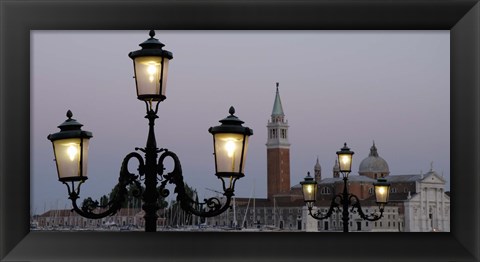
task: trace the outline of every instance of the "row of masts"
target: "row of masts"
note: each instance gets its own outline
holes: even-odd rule
[[[200,225],[207,225],[207,218],[203,219],[200,217],[191,215],[182,209],[176,201],[170,200],[168,207],[163,209],[159,217],[164,222],[160,225],[166,228],[178,228],[183,226]],[[255,189],[255,182],[252,188],[252,192],[246,207],[242,222],[239,227],[237,216],[237,206],[235,196],[232,200],[233,216],[233,221],[232,228],[245,228],[247,224],[247,215],[249,212],[251,200],[253,199],[253,223],[257,224]],[[136,204],[128,198],[127,211],[126,217],[134,217],[139,209],[137,204]],[[55,209],[51,208],[50,210],[54,210],[53,218],[55,222],[61,215],[59,213],[63,211],[58,208],[59,203],[57,199]],[[276,214],[276,202],[274,197],[273,216],[273,226],[276,226],[277,219]],[[36,222],[34,217],[37,216],[35,208],[31,216],[31,223]],[[207,188],[205,189],[219,194],[223,193],[216,190]],[[267,213],[264,206],[264,221],[267,221]],[[77,215],[75,214],[69,214],[72,212],[68,212],[68,217]],[[44,207],[44,215],[47,211],[45,202]],[[72,208],[68,208],[66,203],[64,210],[68,210]],[[128,223],[130,223],[129,219]]]

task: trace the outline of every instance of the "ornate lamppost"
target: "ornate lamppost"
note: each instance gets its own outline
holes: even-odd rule
[[[348,185],[348,176],[351,171],[352,159],[354,152],[350,150],[345,143],[343,148],[339,151],[336,152],[338,158],[339,168],[343,176],[343,192],[334,196],[327,212],[323,214],[320,209],[315,213],[312,212],[316,199],[317,189],[317,182],[308,174],[301,183],[305,203],[306,203],[309,211],[309,215],[318,220],[322,220],[331,217],[334,211],[339,212],[341,207],[342,212],[343,232],[348,232],[349,213],[352,212],[357,212],[363,220],[376,221],[383,217],[384,207],[388,202],[390,184],[386,180],[385,178],[379,178],[375,184],[374,182],[374,190],[376,202],[379,206],[380,214],[373,213],[369,214],[365,214],[362,210],[359,198],[355,195],[349,193],[347,183]],[[349,211],[349,206],[351,206],[351,210]]]
[[[133,59],[137,94],[137,98],[145,102],[149,127],[147,142],[145,148],[134,148],[143,153],[144,157],[136,152],[129,153],[123,160],[120,170],[120,175],[111,200],[107,204],[102,206],[96,201],[85,201],[80,208],[77,204],[81,186],[87,179],[88,147],[92,132],[81,130],[82,125],[74,119],[71,110],[67,112],[67,120],[59,126],[60,132],[48,135],[48,139],[52,142],[59,181],[67,186],[69,198],[72,202],[73,210],[83,217],[94,219],[98,219],[113,215],[120,209],[127,196],[127,186],[134,186],[134,196],[143,199],[143,206],[146,232],[156,232],[158,202],[159,198],[168,196],[170,192],[166,187],[167,183],[176,185],[173,193],[177,193],[177,200],[185,211],[201,217],[211,217],[219,215],[229,208],[234,192],[235,182],[244,175],[245,158],[248,147],[248,137],[254,134],[251,128],[242,126],[243,122],[235,116],[235,111],[232,106],[229,111],[230,115],[220,121],[221,125],[209,128],[209,132],[213,135],[216,176],[221,180],[226,200],[222,203],[216,196],[200,202],[191,198],[186,192],[182,172],[181,164],[176,154],[168,149],[157,147],[154,130],[154,126],[158,111],[159,103],[166,99],[165,92],[169,61],[173,58],[172,53],[162,49],[164,45],[155,38],[155,32],[151,30],[149,39],[140,44],[142,49],[129,53],[129,57]],[[128,163],[133,157],[138,161],[138,176],[128,170]],[[167,157],[171,158],[174,164],[172,172],[164,173],[164,161]],[[145,188],[143,190],[140,181],[144,181]]]

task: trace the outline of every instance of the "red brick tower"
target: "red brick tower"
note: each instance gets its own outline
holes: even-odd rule
[[[288,140],[288,121],[286,121],[281,102],[278,87],[279,83],[275,83],[277,87],[276,91],[276,95],[271,116],[267,126],[268,132],[268,137],[266,145],[267,147],[267,198],[272,200],[274,195],[288,194],[290,190],[290,144]]]

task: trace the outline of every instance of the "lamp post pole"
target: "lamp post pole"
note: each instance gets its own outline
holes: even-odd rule
[[[158,217],[157,212],[158,208],[158,204],[157,177],[157,166],[156,162],[159,150],[158,150],[156,142],[154,129],[155,121],[158,117],[153,110],[148,111],[146,118],[149,120],[149,129],[147,141],[145,151],[145,191],[143,194],[143,199],[144,203],[142,208],[145,212],[145,230],[148,232],[152,232],[156,231],[156,224]]]
[[[343,230],[343,232],[348,232],[349,214],[348,208],[349,204],[348,197],[349,196],[347,184],[348,178],[346,177],[343,178],[344,184],[342,202],[343,206],[342,210]]]

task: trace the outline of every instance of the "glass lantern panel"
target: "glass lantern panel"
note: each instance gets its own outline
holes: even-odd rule
[[[83,177],[87,177],[87,173],[88,159],[89,142],[89,138],[83,138],[83,153],[82,170],[82,175]]]
[[[59,179],[66,179],[78,177],[82,176],[87,177],[88,149],[88,145],[89,139],[83,138],[83,154],[82,175],[80,167],[81,157],[81,138],[71,138],[69,139],[64,139],[53,141],[54,150],[55,154],[55,158],[57,166]]]
[[[244,173],[245,159],[247,149],[248,145],[248,135],[246,138],[245,145],[245,149],[242,157],[242,153],[244,134],[220,133],[214,135],[215,141],[215,153],[217,168],[217,172],[225,172]],[[240,166],[241,161],[243,156],[244,160],[241,167]]]
[[[316,197],[316,188],[317,188],[316,184],[312,183],[306,183],[302,185],[302,188],[304,196],[304,201],[307,202],[314,202]]]
[[[139,57],[135,58],[134,62],[135,68],[135,73],[137,88],[137,96],[149,96],[153,97],[161,95],[165,96],[166,84],[168,72],[168,64],[169,60],[167,58],[157,57],[151,56],[153,57]],[[163,67],[163,78],[162,75],[162,59],[164,59]],[[160,85],[160,80],[162,80],[162,85]]]
[[[389,191],[389,187],[385,185],[377,185],[376,187],[375,185],[375,190],[376,202],[379,203],[387,203],[388,199]]]
[[[352,155],[350,154],[339,154],[338,157],[339,167],[341,172],[350,172],[351,170],[351,165]]]

